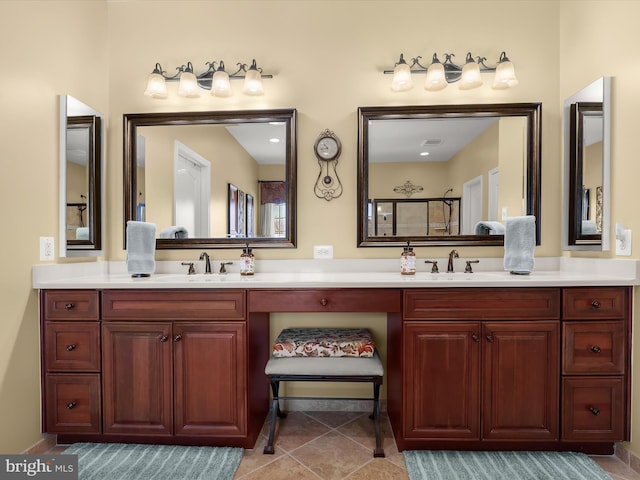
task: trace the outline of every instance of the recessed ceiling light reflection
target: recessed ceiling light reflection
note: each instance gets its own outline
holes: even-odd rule
[[[425,152],[427,151],[423,152],[419,152],[421,153],[418,155],[423,156],[428,156],[429,154],[429,152]]]

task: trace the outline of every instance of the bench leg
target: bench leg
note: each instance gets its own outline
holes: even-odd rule
[[[274,443],[275,431],[277,419],[286,417],[286,414],[280,410],[279,401],[279,380],[271,380],[271,385],[273,396],[272,405],[270,415],[270,428],[268,440],[263,450],[263,454],[274,454]]]
[[[370,416],[374,421],[375,430],[376,446],[374,450],[374,457],[385,457],[384,450],[382,446],[382,437],[380,423],[380,405],[379,403],[380,383],[374,382],[373,386],[374,392],[374,406],[372,415]]]

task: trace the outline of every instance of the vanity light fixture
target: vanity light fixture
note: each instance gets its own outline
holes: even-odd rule
[[[496,67],[490,67],[485,64],[486,57],[474,57],[468,52],[463,66],[455,64],[451,59],[456,55],[448,53],[444,54],[444,62],[440,61],[436,53],[433,54],[432,61],[429,66],[425,66],[420,63],[421,56],[413,57],[409,66],[401,53],[399,60],[396,64],[394,70],[385,70],[383,74],[393,74],[391,89],[395,91],[404,91],[413,88],[412,74],[426,74],[424,88],[429,91],[436,91],[444,89],[448,84],[460,81],[460,90],[467,90],[479,87],[483,84],[481,73],[496,72],[492,85],[492,89],[504,89],[515,87],[518,83],[513,65],[504,51],[501,53]]]
[[[159,63],[156,63],[154,70],[149,74],[144,94],[153,98],[160,99],[167,98],[168,94],[166,85],[166,81],[179,81],[178,95],[190,98],[200,97],[200,89],[210,90],[212,96],[227,97],[232,96],[231,79],[244,79],[243,93],[250,95],[264,95],[264,89],[262,82],[262,78],[272,78],[272,75],[262,74],[262,69],[257,66],[255,58],[249,66],[243,63],[237,63],[238,69],[230,74],[226,72],[224,62],[206,62],[208,69],[200,74],[196,74],[191,62],[176,68],[177,73],[172,76],[167,74]]]

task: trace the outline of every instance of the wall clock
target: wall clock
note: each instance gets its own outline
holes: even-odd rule
[[[326,128],[317,138],[314,145],[314,150],[319,166],[319,174],[314,187],[314,192],[318,198],[323,198],[328,201],[339,197],[342,193],[342,186],[336,168],[341,151],[341,143],[338,137],[330,130]]]

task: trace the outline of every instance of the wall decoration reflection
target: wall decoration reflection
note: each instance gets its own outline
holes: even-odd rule
[[[227,231],[227,235],[232,238],[238,236],[238,226],[237,222],[238,218],[238,189],[235,185],[228,183],[228,206]]]
[[[246,233],[247,237],[251,237],[255,236],[255,229],[254,224],[255,226],[254,207],[254,196],[250,194],[246,194]]]

